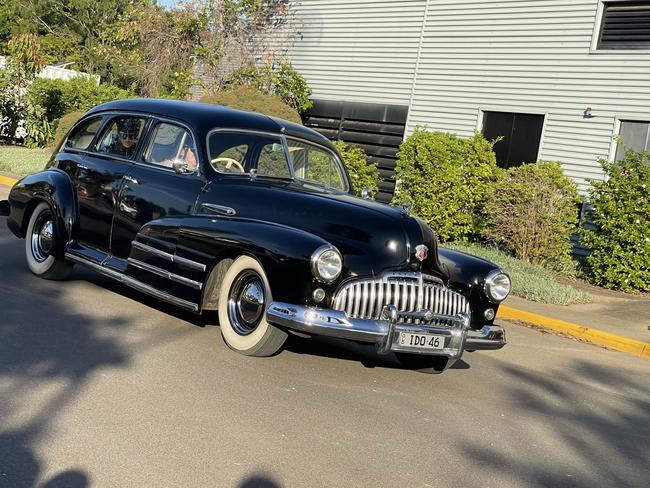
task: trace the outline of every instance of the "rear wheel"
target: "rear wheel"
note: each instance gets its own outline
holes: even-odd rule
[[[229,347],[242,354],[252,356],[269,356],[275,354],[283,345],[287,337],[286,332],[271,325],[266,319],[266,310],[272,299],[269,284],[262,266],[255,260],[247,256],[241,256],[235,260],[226,273],[223,280],[220,291],[218,312],[222,336]]]
[[[431,374],[438,374],[449,368],[455,361],[443,356],[424,355],[404,353],[394,353],[401,365],[408,369],[410,369]]]
[[[66,278],[72,269],[73,265],[65,260],[58,258],[52,254],[56,244],[56,233],[54,223],[54,216],[48,204],[43,202],[36,206],[30,218],[26,234],[25,249],[28,266],[31,272],[42,278],[52,280],[61,280]]]

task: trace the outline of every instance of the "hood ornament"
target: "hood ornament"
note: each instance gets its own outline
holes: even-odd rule
[[[416,246],[415,251],[415,256],[418,260],[422,262],[423,261],[427,258],[428,253],[428,249],[426,245],[421,244],[421,245]]]

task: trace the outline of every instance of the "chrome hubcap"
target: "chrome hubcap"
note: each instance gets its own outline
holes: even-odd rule
[[[51,215],[49,211],[43,211],[38,217],[33,228],[31,238],[31,248],[34,259],[38,262],[43,262],[49,257],[54,245],[53,228],[53,224],[51,219]]]
[[[263,316],[265,309],[265,301],[264,286],[260,276],[254,270],[247,270],[240,274],[236,279],[231,288],[228,303],[228,315],[231,323],[236,332],[241,335],[247,335],[254,331],[259,324]]]

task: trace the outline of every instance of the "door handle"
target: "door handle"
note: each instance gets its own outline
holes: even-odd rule
[[[127,181],[135,185],[139,185],[139,181],[135,178],[129,175],[125,175],[124,178]]]
[[[213,213],[220,215],[229,216],[233,216],[237,214],[234,208],[214,204],[208,203],[204,203],[200,206],[206,210]]]

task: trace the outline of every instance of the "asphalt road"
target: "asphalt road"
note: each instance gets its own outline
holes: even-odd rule
[[[598,487],[648,486],[650,475],[650,362],[507,323],[510,343],[502,351],[465,354],[464,360],[442,375],[428,375],[400,369],[392,357],[378,357],[372,349],[331,340],[292,339],[285,351],[271,358],[246,358],[227,349],[212,321],[185,314],[77,266],[70,280],[60,283],[43,281],[29,274],[23,255],[24,241],[13,238],[0,217],[0,487],[316,487],[561,486]]]

